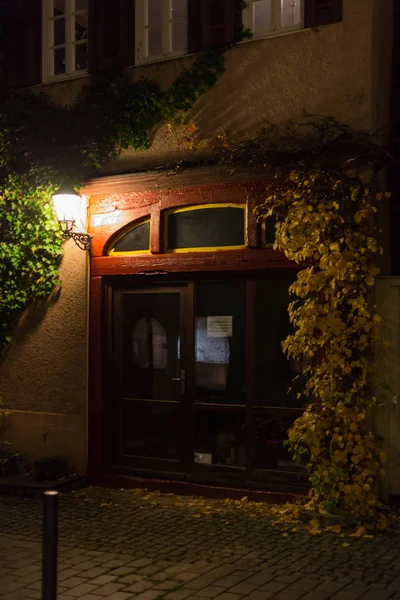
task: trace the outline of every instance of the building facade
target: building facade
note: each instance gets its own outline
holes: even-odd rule
[[[37,86],[59,104],[72,105],[88,76],[111,66],[127,69],[134,81],[147,76],[167,87],[203,48],[233,41],[238,26],[251,29],[254,36],[231,47],[225,54],[226,70],[214,87],[198,100],[185,118],[195,126],[196,153],[181,144],[182,131],[164,124],[151,133],[151,147],[142,153],[128,149],[106,167],[104,175],[86,183],[82,192],[88,204],[88,229],[93,237],[91,257],[67,241],[61,269],[62,293],[25,314],[1,367],[0,394],[10,410],[7,437],[32,459],[53,454],[65,454],[76,471],[87,471],[93,483],[133,484],[140,478],[262,489],[304,490],[306,477],[292,461],[282,443],[292,422],[303,410],[295,395],[287,392],[297,368],[281,354],[280,343],[290,331],[287,315],[288,287],[296,274],[292,264],[276,251],[254,215],[254,207],[264,199],[265,175],[247,170],[230,175],[222,167],[206,165],[213,155],[208,142],[223,132],[253,134],[266,122],[282,124],[308,114],[330,116],[359,130],[382,131],[389,127],[392,72],[392,4],[391,0],[252,0],[243,5],[232,0],[31,0],[14,0],[9,9],[9,49],[4,70],[12,86]],[[375,424],[382,434],[399,419],[388,411]],[[394,468],[384,494],[400,492]],[[394,457],[398,442],[391,437]],[[188,162],[188,169],[175,167]]]

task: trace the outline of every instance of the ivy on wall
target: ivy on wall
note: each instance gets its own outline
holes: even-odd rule
[[[375,279],[379,273],[377,257],[383,250],[379,247],[377,218],[379,201],[391,194],[380,191],[375,173],[383,165],[385,151],[366,137],[358,136],[332,120],[327,120],[319,125],[318,137],[311,138],[307,150],[304,138],[300,141],[302,160],[296,164],[292,160],[283,165],[284,152],[274,156],[280,164],[275,179],[268,188],[265,203],[257,208],[259,216],[276,219],[276,248],[284,252],[287,258],[299,265],[298,277],[289,290],[297,299],[289,305],[289,315],[294,331],[282,344],[284,352],[301,364],[307,404],[304,414],[296,420],[289,432],[288,445],[297,461],[303,463],[310,472],[311,489],[307,507],[322,512],[372,516],[377,510],[377,479],[384,474],[385,455],[380,448],[380,443],[371,430],[371,414],[377,403],[374,351],[379,338],[379,318],[372,302]],[[336,127],[338,138],[329,139]],[[350,155],[352,141],[354,153]],[[293,137],[287,143],[293,144]]]
[[[46,94],[30,90],[16,91],[1,90],[0,99],[0,354],[10,340],[12,328],[29,302],[48,295],[58,280],[58,269],[62,252],[62,237],[51,205],[51,194],[64,183],[79,185],[111,160],[118,157],[122,149],[130,147],[136,150],[145,150],[149,144],[149,134],[155,126],[190,108],[198,98],[214,85],[224,70],[223,50],[208,50],[197,57],[190,68],[183,69],[172,84],[164,91],[154,80],[144,79],[134,82],[128,72],[103,74],[90,78],[73,107],[63,108],[51,102]]]
[[[309,403],[305,411],[289,432],[289,446],[298,461],[305,461],[310,472],[312,488],[309,508],[321,507],[329,512],[372,515],[377,505],[373,487],[383,467],[385,457],[369,427],[368,418],[377,401],[374,394],[375,380],[373,352],[378,336],[379,317],[371,304],[371,292],[379,271],[374,258],[379,249],[375,233],[377,204],[384,194],[373,190],[370,186],[322,169],[299,169],[291,172],[287,179],[268,193],[264,208],[278,217],[275,246],[302,268],[289,291],[299,299],[290,305],[289,315],[295,331],[282,344],[287,355],[301,362],[306,384],[305,393]]]

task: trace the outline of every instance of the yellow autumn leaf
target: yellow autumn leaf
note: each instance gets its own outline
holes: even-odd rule
[[[377,523],[377,529],[381,530],[385,530],[388,529],[389,525],[389,522],[385,515],[382,513],[380,513],[379,516]]]
[[[353,537],[361,537],[367,534],[366,530],[364,526],[360,526],[353,534],[350,535]]]
[[[339,524],[332,526],[328,526],[327,525],[326,530],[336,534],[340,534],[341,532],[341,525]]]

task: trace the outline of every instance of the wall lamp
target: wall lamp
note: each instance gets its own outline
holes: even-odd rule
[[[62,233],[64,239],[72,238],[77,246],[83,250],[91,251],[91,235],[83,231],[78,230],[82,228],[84,230],[83,222],[85,221],[85,214],[86,208],[84,200],[72,187],[66,186],[62,186],[52,197],[55,210]],[[83,227],[77,227],[77,222],[81,223]]]

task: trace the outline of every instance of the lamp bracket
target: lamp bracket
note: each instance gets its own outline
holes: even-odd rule
[[[76,232],[74,230],[75,225],[75,221],[60,221],[61,230],[63,239],[72,239],[79,248],[83,250],[91,251],[91,242],[92,236],[86,233]]]
[[[72,238],[77,246],[81,249],[84,250],[91,251],[91,243],[92,237],[90,234],[75,232],[69,232],[68,237]]]

